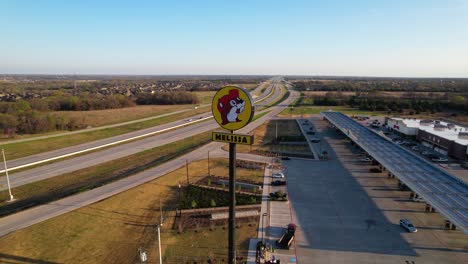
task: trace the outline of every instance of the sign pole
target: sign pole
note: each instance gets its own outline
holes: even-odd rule
[[[235,187],[236,155],[236,143],[229,143],[229,264],[236,264],[235,247]]]

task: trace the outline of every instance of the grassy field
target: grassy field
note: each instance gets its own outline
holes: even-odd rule
[[[278,138],[290,137],[289,138],[301,137],[302,135],[296,121],[294,120],[280,120],[276,121],[270,121],[265,123],[257,128],[253,131],[254,139],[254,143],[252,146],[244,145],[237,145],[237,151],[246,153],[254,151],[266,151],[270,152],[281,151],[287,151],[310,153],[309,148],[304,141],[304,145],[288,145],[272,144],[276,137],[276,122],[278,122]],[[223,147],[227,150],[227,145]]]
[[[98,127],[146,118],[186,109],[193,109],[195,105],[142,105],[138,106],[116,109],[84,111],[64,111],[50,112],[53,114],[61,115],[65,117],[65,119],[75,119],[80,124],[84,124],[90,127]],[[16,135],[16,139],[25,138],[32,138],[40,136],[54,135],[60,133],[67,132],[69,131],[54,131],[38,134],[32,134]],[[0,137],[0,142],[13,139],[2,134]],[[208,107],[205,107],[206,111],[210,111]]]
[[[207,112],[207,107],[201,108],[191,111],[178,114],[136,123],[117,127],[88,132],[85,132],[72,135],[56,137],[33,141],[15,143],[0,145],[0,148],[3,148],[8,159],[14,159],[40,153],[53,150],[76,145],[92,141],[114,136],[146,128],[171,122],[197,114]]]
[[[263,179],[264,173],[262,170],[248,170],[241,168],[236,168],[236,181],[240,182],[245,181],[259,183],[263,183]],[[210,159],[210,171],[211,175],[229,177],[229,170],[228,159],[221,159]],[[208,175],[206,171],[205,172],[201,171],[200,177]]]
[[[86,124],[92,127],[96,127],[113,124],[155,116],[185,109],[193,109],[195,105],[141,105],[137,106],[118,109],[97,110],[89,111],[67,111],[53,112],[64,116],[68,119],[73,118],[77,119],[81,123]]]
[[[305,115],[320,114],[320,112],[329,110],[342,112],[349,115],[365,115],[374,116],[387,114],[385,112],[373,111],[364,111],[357,109],[348,107],[338,106],[300,106],[298,107],[288,108],[281,112],[278,116],[285,117],[299,117]]]
[[[178,183],[186,180],[186,168],[182,167],[160,178],[134,188],[99,202],[21,230],[0,238],[0,262],[13,262],[19,258],[23,259],[27,263],[53,262],[58,263],[136,263],[138,247],[142,247],[148,250],[150,264],[158,260],[156,230],[155,224],[159,221],[160,202],[162,204],[164,219],[161,236],[163,257],[164,263],[193,263],[194,259],[198,261],[206,261],[208,256],[227,258],[227,229],[219,228],[212,230],[204,229],[179,233],[171,229],[174,219],[174,214],[173,210],[177,204],[178,194]],[[246,256],[249,238],[256,237],[257,226],[243,225],[236,229],[236,242],[238,253]],[[203,160],[190,163],[189,168],[191,178],[206,175],[207,161]],[[213,160],[210,164],[212,170],[223,172],[225,164],[222,160]],[[237,173],[238,177],[247,177],[252,171],[238,168]]]
[[[200,100],[200,104],[210,104],[212,103],[212,99],[216,91],[202,91],[198,92],[194,92]]]

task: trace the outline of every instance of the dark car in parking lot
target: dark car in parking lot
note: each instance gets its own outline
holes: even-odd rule
[[[286,185],[286,181],[276,180],[274,181],[272,181],[271,184],[273,186],[281,186]]]

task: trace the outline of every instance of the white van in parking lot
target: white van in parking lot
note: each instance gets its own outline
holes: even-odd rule
[[[417,231],[416,227],[412,224],[410,220],[406,219],[400,219],[400,226],[401,226],[407,230],[409,232],[414,233],[412,232],[417,232]]]

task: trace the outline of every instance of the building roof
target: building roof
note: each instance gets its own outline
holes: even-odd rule
[[[442,121],[437,121],[438,123],[436,125],[436,121],[431,122],[426,125],[421,124],[422,119],[411,119],[395,118],[391,118],[391,119],[403,122],[407,127],[415,128],[435,135],[455,142],[462,145],[468,145],[468,139],[459,138],[459,132],[468,132],[468,128],[452,124]],[[438,124],[447,128],[444,129],[437,129]]]
[[[468,233],[468,186],[466,182],[462,180],[398,145],[392,142],[340,112],[321,112],[322,115],[388,170],[431,205],[454,224],[459,227],[466,233]]]

